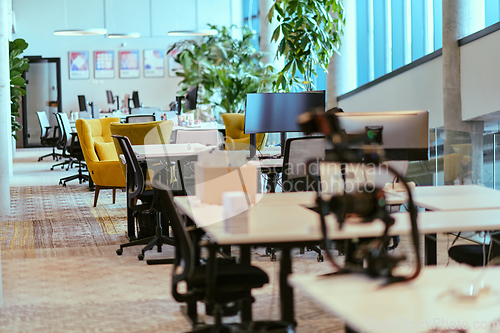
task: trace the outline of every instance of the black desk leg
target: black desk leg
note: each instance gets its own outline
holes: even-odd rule
[[[425,246],[425,265],[436,265],[437,263],[437,234],[427,234],[426,233],[424,242]]]
[[[277,173],[275,172],[271,172],[267,174],[268,180],[268,186],[267,186],[270,192],[271,193],[275,193],[277,177]]]
[[[357,331],[353,329],[349,326],[346,324],[345,327],[345,333],[357,333]]]
[[[251,292],[249,292],[249,298],[241,301],[241,322],[244,324],[248,324],[252,322],[252,307]],[[240,265],[250,265],[251,261],[250,254],[250,245],[240,245]]]
[[[281,316],[282,321],[296,325],[294,317],[294,307],[293,288],[289,285],[287,280],[288,276],[292,273],[291,250],[292,249],[288,247],[284,247],[281,252],[280,267],[280,278],[279,282],[280,286]]]

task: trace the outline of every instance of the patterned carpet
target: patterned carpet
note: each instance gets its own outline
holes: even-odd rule
[[[93,192],[88,191],[87,186],[73,182],[64,187],[56,185],[59,178],[68,175],[64,170],[47,171],[53,161],[36,162],[37,157],[45,152],[41,150],[24,150],[22,157],[14,168],[15,177],[11,184],[11,213],[0,219],[1,268],[2,272],[4,305],[0,309],[0,332],[51,332],[184,332],[190,330],[190,326],[180,311],[179,304],[171,297],[171,265],[150,266],[136,257],[141,247],[126,248],[122,256],[117,256],[115,252],[119,245],[126,241],[126,215],[125,194],[118,191],[116,204],[111,204],[111,190],[101,191],[98,207],[93,207]],[[252,291],[256,301],[253,306],[254,320],[279,319],[279,263],[270,261],[261,248],[253,252],[253,264],[263,269],[269,276],[271,281],[265,287]],[[340,333],[344,331],[343,323],[302,293],[295,291],[295,303],[298,333]],[[297,272],[322,274],[331,270],[327,263],[317,263],[315,252],[307,252],[302,255],[297,252],[293,256],[293,270]],[[438,245],[438,264],[448,264],[446,250],[449,246],[449,238],[440,235]],[[148,251],[145,258],[171,258],[175,254],[172,247],[164,245],[162,253]],[[403,238],[400,247],[395,251],[412,253],[407,239]],[[28,186],[33,183],[44,184],[43,186]],[[203,313],[204,307],[200,305],[199,312]]]

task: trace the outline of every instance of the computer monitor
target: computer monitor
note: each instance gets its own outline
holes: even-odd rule
[[[90,111],[90,114],[91,118],[95,118],[94,111],[94,103],[92,102],[87,102],[86,99],[85,95],[78,95],[78,99],[79,109],[80,112],[88,112],[87,105],[89,105],[91,109]]]
[[[86,97],[83,95],[78,95],[78,99],[79,109],[80,112],[86,112],[87,110],[87,104]]]
[[[410,161],[423,160],[428,160],[429,134],[429,112],[424,110],[416,110],[414,111],[388,111],[366,112],[353,112],[335,113],[339,121],[340,128],[344,130],[346,135],[363,134],[370,130],[381,133],[381,144],[364,144],[352,145],[350,149],[361,149],[366,150],[383,148],[384,152],[384,158],[388,160],[406,160]]]
[[[132,95],[132,99],[134,106],[134,108],[139,108],[141,107],[139,97],[138,91],[133,91]]]
[[[313,109],[318,109],[325,110],[325,91],[316,91],[312,92],[288,93],[247,93],[246,104],[244,133],[249,134],[279,132],[301,132],[301,129],[297,122],[297,117],[301,114]]]
[[[191,86],[187,88],[185,109],[190,110],[195,110],[197,105],[197,97],[198,87],[196,86]]]
[[[110,90],[106,90],[107,102],[109,104],[114,104],[116,101],[116,109],[118,112],[119,108],[119,100],[118,96],[113,96],[112,92]]]
[[[106,90],[107,102],[109,104],[113,104],[114,102],[114,97],[111,91],[110,90]]]

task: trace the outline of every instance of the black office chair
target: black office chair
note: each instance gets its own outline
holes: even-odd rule
[[[207,265],[201,265],[197,257],[197,251],[196,247],[200,236],[194,234],[201,229],[193,229],[190,234],[176,209],[171,190],[166,187],[159,191],[159,200],[167,213],[176,243],[176,255],[174,264],[172,282],[172,295],[179,302],[184,302],[196,306],[196,302],[200,301],[205,303],[208,315],[212,314],[215,318],[215,325],[200,325],[193,322],[193,332],[230,332],[230,326],[236,326],[248,332],[249,327],[243,327],[239,324],[222,325],[222,316],[235,314],[235,305],[230,307],[230,303],[236,304],[241,300],[253,301],[251,294],[252,288],[259,288],[270,281],[267,274],[259,268],[249,265],[230,262],[225,263],[215,259],[218,246],[207,244],[210,254]],[[185,293],[178,292],[180,283],[186,283],[187,289]]]
[[[61,163],[56,164],[52,166],[51,171],[56,166],[61,165],[63,168],[65,164],[68,164],[68,168],[74,162],[78,163],[78,173],[70,176],[61,178],[59,184],[65,187],[67,182],[74,180],[79,180],[80,185],[81,184],[86,181],[90,182],[91,177],[83,172],[87,171],[82,150],[78,138],[77,133],[73,132],[66,113],[57,113],[55,114],[62,132],[64,152],[63,157],[67,157],[67,160]]]
[[[160,210],[156,198],[156,193],[152,190],[146,190],[145,177],[145,173],[141,167],[133,150],[130,141],[127,137],[118,135],[112,135],[118,142],[121,148],[126,161],[127,169],[127,174],[131,174],[127,179],[127,206],[135,212],[154,211],[156,218],[156,232],[155,236],[143,238],[120,245],[120,248],[115,252],[120,256],[123,252],[123,248],[138,245],[146,244],[138,256],[138,260],[143,260],[145,252],[157,245],[157,252],[162,252],[162,244],[176,245],[174,239],[163,235],[163,227],[158,214]],[[143,203],[137,204],[138,200]],[[168,233],[168,224],[166,224],[167,231]],[[164,215],[162,213],[162,220]]]
[[[56,149],[61,138],[59,127],[55,126],[51,127],[47,115],[45,111],[40,111],[36,112],[39,122],[41,132],[40,137],[41,144],[44,146],[51,147],[53,148],[52,153],[47,154],[39,157],[37,161],[42,161],[46,157],[52,156],[54,161],[63,156],[59,153],[56,153]]]
[[[61,117],[62,113],[53,113],[56,119],[61,133],[60,139],[57,144],[57,148],[61,150],[61,156],[64,160],[61,162],[55,164],[49,169],[54,171],[54,168],[60,166],[62,170],[67,164],[67,170],[72,167],[74,163],[80,163],[77,159],[71,156],[70,151],[71,142],[73,134],[72,133],[71,126],[68,119],[67,125]]]
[[[319,183],[307,175],[306,163],[313,159],[323,160],[325,156],[325,136],[309,136],[307,137],[291,138],[286,140],[284,152],[282,179],[282,192],[289,192],[312,191],[316,191],[320,185]],[[325,260],[318,246],[309,246],[308,250],[314,251],[318,254],[317,259],[320,263]],[[265,252],[271,256],[272,261],[276,260],[275,250],[268,247]],[[301,249],[301,253],[304,253],[304,249]]]
[[[452,245],[448,250],[449,257],[455,261],[459,263],[463,263],[475,267],[479,267],[491,263],[489,262],[493,263],[493,259],[496,258],[495,262],[498,264],[500,256],[500,246],[496,243],[500,235],[496,234],[491,234],[491,243],[483,245],[483,244]]]
[[[140,114],[136,115],[132,115],[126,116],[125,121],[125,123],[141,123],[155,121],[155,114],[149,115],[143,114]]]

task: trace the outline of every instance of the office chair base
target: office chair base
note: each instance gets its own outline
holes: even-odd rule
[[[39,162],[43,160],[43,158],[52,156],[53,160],[58,160],[58,159],[63,157],[63,155],[55,152],[55,149],[53,149],[53,152],[39,157],[38,159],[38,163]]]

